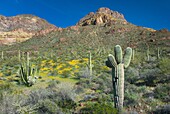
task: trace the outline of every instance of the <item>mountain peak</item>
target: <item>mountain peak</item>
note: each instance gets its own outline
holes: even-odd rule
[[[101,8],[100,8],[95,12],[97,13],[91,12],[80,20],[77,24],[78,25],[82,26],[91,25],[95,25],[106,24],[111,23],[109,24],[114,24],[118,23],[122,24],[126,24],[127,22],[124,17],[123,14],[119,13],[120,12],[110,10],[109,8],[103,7]]]

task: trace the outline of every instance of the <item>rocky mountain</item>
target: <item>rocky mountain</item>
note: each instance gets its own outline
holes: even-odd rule
[[[123,15],[123,14],[116,12],[118,11],[113,11],[108,8],[100,8],[95,12],[97,13],[91,12],[80,20],[80,21],[76,24],[81,26],[94,25],[109,24],[116,24],[118,23],[127,24],[127,22]]]
[[[160,30],[156,30],[149,28],[145,27],[137,26],[129,22],[124,18],[123,14],[113,11],[108,8],[99,8],[96,12],[92,12],[87,15],[81,19],[76,25],[70,27],[64,28],[58,28],[48,23],[44,20],[34,16],[30,15],[23,15],[12,17],[1,17],[1,37],[3,36],[3,43],[5,42],[9,43],[9,41],[16,42],[19,38],[19,41],[24,41],[20,39],[25,39],[33,38],[25,42],[10,46],[8,48],[4,47],[3,50],[17,50],[21,48],[27,50],[40,50],[42,51],[50,49],[58,51],[60,53],[66,54],[71,51],[79,51],[91,49],[95,51],[100,50],[107,50],[114,46],[114,45],[119,44],[125,47],[129,46],[133,48],[143,48],[147,49],[148,46],[156,48],[157,47],[164,47],[168,50],[169,47],[170,33],[168,30],[164,29]],[[2,35],[7,33],[8,35]],[[44,36],[38,36],[44,34]],[[12,41],[11,39],[15,39]],[[14,21],[8,21],[13,20]]]
[[[46,21],[45,20],[40,18],[36,16],[30,15],[20,15],[9,17],[1,16],[0,14],[0,44],[11,44],[17,42],[21,42],[33,37],[33,36],[37,36],[46,34],[57,29],[58,28],[51,24],[50,24]]]

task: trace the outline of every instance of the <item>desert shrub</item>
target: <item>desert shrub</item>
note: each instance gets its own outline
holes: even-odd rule
[[[82,86],[78,85],[77,85],[75,89],[75,93],[78,94],[83,93],[84,92],[84,88]]]
[[[165,102],[170,102],[170,98],[169,93],[170,88],[169,84],[161,84],[157,85],[157,86],[154,91],[155,95],[154,93],[155,97],[155,98],[159,99]]]
[[[129,84],[127,84],[129,85],[125,84],[125,91],[124,95],[125,93],[124,98],[125,96],[124,101],[125,106],[132,105],[132,106],[137,105],[141,97],[141,96],[137,89],[137,86]]]
[[[138,69],[130,67],[126,70],[125,71],[125,80],[132,84],[134,84],[139,78],[139,73]]]
[[[44,99],[46,100],[42,100],[38,102],[38,106],[37,111],[38,114],[63,114],[62,109],[59,108],[55,102],[48,99]]]
[[[51,86],[44,89],[38,89],[30,91],[31,92],[26,95],[20,94],[19,95],[15,94],[10,94],[6,92],[1,93],[0,106],[0,110],[1,110],[3,114],[24,113],[25,114],[25,113],[50,114],[66,113],[68,112],[69,114],[72,110],[73,112],[75,107],[76,107],[76,103],[75,98],[76,94],[73,88],[73,86],[68,83],[64,83],[66,84],[56,84],[55,86]],[[8,87],[3,87],[3,89],[7,89],[10,87],[6,86]]]
[[[162,73],[169,75],[170,73],[170,66],[169,62],[170,64],[170,59],[168,58],[162,58],[159,63],[159,68],[161,69]]]
[[[91,78],[89,69],[87,68],[89,67],[84,67],[86,68],[81,68],[79,72],[75,75],[78,75],[76,76],[78,79],[82,78],[86,78],[90,79]]]
[[[170,114],[170,104],[169,104],[162,106],[156,109],[152,112],[150,113],[159,114]]]
[[[1,102],[0,105],[0,109],[2,114],[17,114],[28,113],[33,111],[32,109],[33,105],[32,107],[26,106],[24,106],[25,101],[26,103],[26,98],[25,96],[20,94],[18,95],[14,94],[10,94],[7,92],[3,92],[3,94],[2,92],[3,98],[0,102]]]
[[[97,102],[95,103],[87,103],[85,107],[80,110],[80,113],[83,114],[116,114],[117,112],[117,110],[113,108],[112,104],[99,103]]]
[[[140,72],[140,76],[139,80],[143,80],[143,84],[142,82],[141,85],[152,86],[156,86],[157,84],[158,83],[159,83],[163,80],[165,80],[159,77],[161,76],[160,69],[158,68],[153,68],[151,69],[142,69]]]
[[[56,95],[57,99],[56,101],[59,106],[63,108],[70,109],[74,108],[76,106],[75,101],[75,99],[76,95],[75,90],[74,90],[72,85],[68,83],[61,83],[63,84],[58,84],[57,88],[56,86],[57,97]]]
[[[50,88],[48,89],[56,87],[60,82],[61,81],[56,80],[52,80],[48,82],[48,87],[46,88]]]
[[[112,83],[111,74],[104,73],[104,74],[99,75],[101,76],[96,76],[92,81],[93,83],[98,84],[99,88],[98,86],[98,90],[101,90],[103,92],[110,93],[111,92],[113,87],[112,88]]]

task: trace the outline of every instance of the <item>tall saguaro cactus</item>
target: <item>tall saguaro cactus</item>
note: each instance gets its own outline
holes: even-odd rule
[[[114,48],[114,50],[115,56],[114,56],[111,54],[109,54],[108,59],[106,62],[106,65],[110,68],[112,68],[112,77],[113,87],[114,93],[113,91],[114,97],[114,103],[116,109],[117,107],[120,111],[123,107],[124,95],[124,68],[127,68],[129,65],[131,60],[132,54],[132,48],[128,47],[126,48],[124,56],[122,54],[122,50],[120,45],[116,45]]]
[[[89,50],[89,66],[90,76],[92,76],[92,63],[91,56],[91,52]]]
[[[4,52],[2,50],[1,55],[1,59],[4,59]]]
[[[18,54],[18,60],[21,61],[21,51],[19,49]]]

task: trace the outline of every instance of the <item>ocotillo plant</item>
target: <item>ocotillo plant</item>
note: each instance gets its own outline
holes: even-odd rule
[[[25,84],[27,86],[32,86],[36,81],[36,76],[38,75],[38,71],[37,67],[35,68],[33,68],[29,60],[30,60],[29,57],[29,53],[27,53],[27,59],[25,64],[25,62],[21,63],[19,70],[19,75],[21,79],[21,82]]]
[[[114,52],[115,56],[114,56],[111,54],[109,54],[108,59],[106,62],[106,65],[111,68],[112,68],[112,79],[113,87],[114,93],[113,91],[114,97],[114,105],[116,109],[117,107],[120,111],[123,107],[124,95],[124,68],[127,68],[129,66],[131,59],[132,53],[132,49],[129,47],[127,47],[125,51],[124,58],[122,54],[122,50],[120,46],[121,45],[116,45],[114,48]]]

